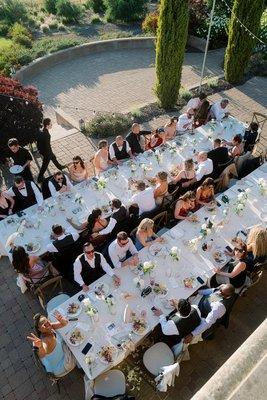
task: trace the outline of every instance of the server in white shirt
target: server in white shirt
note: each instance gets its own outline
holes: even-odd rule
[[[118,285],[120,284],[120,278],[114,274],[113,270],[107,262],[103,255],[101,253],[95,252],[93,245],[89,242],[84,244],[83,249],[84,252],[79,256],[77,258],[74,263],[74,280],[82,287],[83,291],[89,291],[89,285],[94,282],[101,277],[106,273],[110,276],[112,276],[115,284]]]
[[[190,343],[192,341],[193,337],[202,334],[210,328],[219,320],[220,320],[233,305],[235,300],[235,290],[233,284],[224,284],[217,288],[213,289],[206,289],[200,290],[197,292],[203,296],[199,302],[198,306],[201,312],[201,323],[187,335],[185,339],[186,343]]]
[[[111,160],[112,161],[116,164],[120,164],[120,160],[124,160],[128,158],[133,157],[129,144],[126,140],[124,140],[122,136],[117,136],[115,140],[109,147],[109,156]]]
[[[42,194],[37,186],[34,182],[25,180],[20,176],[16,176],[14,180],[14,185],[6,192],[9,196],[14,197],[15,203],[15,208],[16,212],[23,210],[37,203],[40,207],[43,202],[43,198]]]
[[[50,193],[52,197],[57,197],[62,193],[69,191],[73,188],[73,186],[68,177],[60,171],[57,171],[49,180],[48,182],[48,186]]]
[[[132,196],[131,203],[137,205],[139,209],[139,216],[145,212],[153,211],[155,209],[156,205],[154,195],[154,190],[152,187],[146,188],[146,186],[144,182],[140,181],[139,183],[138,181],[137,187],[138,193]]]
[[[125,266],[134,265],[138,265],[138,259],[137,250],[132,241],[128,236],[126,232],[119,232],[116,239],[109,245],[108,252],[109,256],[114,268],[120,268]]]
[[[67,248],[73,244],[79,239],[79,235],[76,231],[71,228],[69,228],[66,232],[65,229],[60,225],[56,224],[52,226],[52,236],[54,240],[49,244],[47,246],[47,251],[52,252],[50,253],[55,253],[59,252],[60,253],[64,252]]]
[[[207,152],[202,151],[198,153],[197,158],[198,165],[196,170],[195,173],[195,178],[191,179],[191,180],[184,183],[183,182],[183,187],[187,187],[190,186],[196,182],[200,181],[205,177],[213,172],[213,161],[207,157]]]
[[[190,108],[183,114],[179,116],[178,121],[176,126],[176,130],[177,134],[180,134],[193,129],[194,117],[194,115],[195,113],[193,108]]]
[[[207,97],[206,93],[200,92],[198,97],[191,98],[188,102],[186,106],[187,111],[189,109],[191,109],[198,110],[200,107],[204,99],[205,100]]]
[[[224,118],[228,116],[229,114],[227,107],[229,103],[230,102],[226,99],[222,99],[221,101],[216,102],[212,105],[210,110],[211,118],[213,118],[220,122]]]

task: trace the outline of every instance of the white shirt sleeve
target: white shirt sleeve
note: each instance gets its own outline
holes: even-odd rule
[[[81,276],[82,266],[80,260],[77,258],[74,263],[74,280],[81,286],[85,285],[84,284],[84,282]]]
[[[211,305],[211,310],[205,319],[201,318],[201,323],[191,332],[193,336],[196,336],[202,333],[208,329],[220,318],[225,314],[226,310],[225,306],[220,302],[215,301]]]
[[[55,187],[51,181],[48,182],[48,187],[52,197],[57,197],[61,194],[58,192],[57,192]]]
[[[116,225],[117,221],[113,218],[111,217],[108,224],[106,228],[105,228],[98,233],[103,234],[107,234],[111,232],[112,232],[112,231]]]
[[[114,157],[115,159],[115,154],[114,149],[112,143],[109,147],[109,154],[111,161]]]
[[[15,197],[15,195],[12,189],[12,187],[7,190],[3,192],[10,196],[13,197]]]
[[[54,245],[52,244],[54,243],[49,243],[46,248],[47,251],[53,253],[59,252],[58,251]]]
[[[34,182],[31,182],[31,185],[34,192],[35,196],[38,206],[41,206],[43,202],[43,196],[42,194]]]
[[[165,335],[179,335],[179,332],[173,320],[169,319],[168,322],[165,317],[166,316],[161,315],[159,319],[159,322],[161,326],[162,332]]]
[[[126,150],[128,154],[131,150],[128,142],[126,140]]]
[[[114,275],[114,271],[107,262],[105,258],[102,254],[100,254],[101,260],[101,264],[102,268],[109,276],[113,276]]]
[[[73,185],[70,181],[67,175],[64,175],[66,179],[67,187],[68,190],[71,190],[73,187]]]
[[[195,174],[196,180],[199,181],[202,179],[206,172],[206,168],[205,164],[200,164],[198,167],[198,168]]]
[[[108,253],[113,264],[114,268],[121,268],[121,263],[119,254],[116,251],[116,246],[114,246],[114,242],[112,242],[109,247],[108,249]]]
[[[138,253],[138,252],[132,240],[129,238],[129,250],[133,256],[134,255]]]

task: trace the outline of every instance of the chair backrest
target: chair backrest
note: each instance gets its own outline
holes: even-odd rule
[[[46,178],[45,178],[42,185],[42,190],[43,198],[46,199],[51,197],[51,195],[48,185],[49,181],[51,178],[51,176],[50,176]]]
[[[165,227],[167,224],[167,211],[164,211],[160,213],[153,218],[154,224],[154,231],[157,232],[163,227]]]
[[[61,292],[63,290],[62,285],[62,276],[57,276],[50,279],[43,283],[39,286],[37,288],[35,291],[35,295],[37,295],[39,301],[42,308],[45,309],[46,309],[46,290],[49,289],[50,289],[50,296],[52,292],[53,294],[58,287]]]
[[[267,140],[266,135],[263,135],[264,131],[263,128],[266,122],[267,118],[267,116],[263,114],[254,111],[252,119],[251,123],[252,122],[256,122],[259,126],[259,132],[258,136],[256,140],[256,143],[253,150],[253,155],[256,156],[263,155],[263,157],[266,157],[267,151]]]
[[[133,241],[135,240],[138,227],[134,228],[130,233],[130,236]]]

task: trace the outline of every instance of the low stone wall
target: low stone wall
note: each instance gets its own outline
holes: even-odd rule
[[[54,65],[78,57],[85,56],[89,54],[97,53],[106,51],[127,50],[136,49],[153,48],[155,45],[155,37],[138,37],[136,38],[126,38],[110,40],[98,41],[84,44],[59,51],[45,56],[37,59],[28,65],[23,67],[14,74],[13,77],[21,81],[30,77],[33,75],[37,74],[43,70],[53,66]]]

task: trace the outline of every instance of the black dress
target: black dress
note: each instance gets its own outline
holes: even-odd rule
[[[9,214],[9,210],[11,206],[11,201],[8,199],[6,199],[8,206],[9,207],[4,208],[0,206],[0,215],[4,215],[8,216]],[[2,220],[5,218],[1,217],[0,216],[0,220]]]

